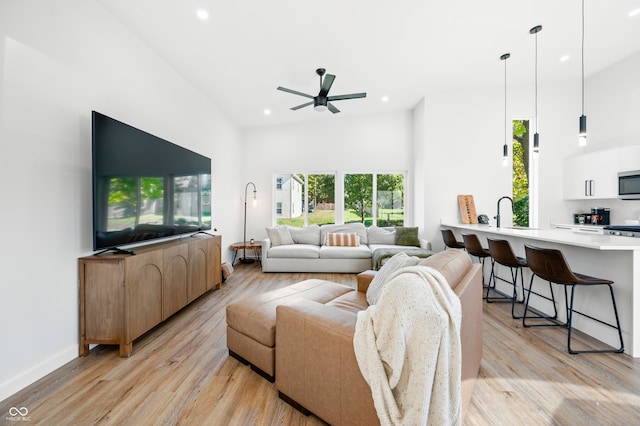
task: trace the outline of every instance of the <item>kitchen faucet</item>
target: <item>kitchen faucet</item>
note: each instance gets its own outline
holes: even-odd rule
[[[507,199],[511,201],[512,213],[514,212],[514,206],[512,197],[504,196],[497,201],[497,213],[495,217],[496,221],[496,227],[500,228],[500,204],[503,199]]]

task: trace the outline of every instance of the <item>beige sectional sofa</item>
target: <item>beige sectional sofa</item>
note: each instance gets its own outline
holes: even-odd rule
[[[378,422],[369,387],[361,374],[355,357],[353,341],[357,312],[368,307],[365,294],[374,272],[366,272],[358,276],[358,291],[346,293],[327,303],[321,303],[308,300],[298,300],[278,306],[276,326],[276,385],[283,399],[307,410],[333,425],[372,425]],[[482,283],[480,265],[472,263],[468,254],[460,250],[446,250],[429,257],[420,263],[434,268],[442,273],[461,302],[462,314],[461,332],[462,354],[462,407],[463,415],[471,398],[482,355]]]
[[[333,425],[370,425],[378,423],[371,392],[359,369],[355,356],[353,339],[358,312],[368,308],[366,292],[376,272],[366,271],[358,275],[356,290],[344,285],[317,279],[307,280],[294,285],[248,298],[227,307],[227,342],[230,354],[244,362],[251,363],[254,370],[271,380],[275,379],[281,398],[303,411],[309,411]],[[482,281],[480,264],[472,264],[468,254],[460,250],[447,250],[435,254],[419,262],[441,272],[461,302],[462,316],[461,330],[462,356],[462,409],[464,414],[472,394],[482,355]]]
[[[419,238],[417,228],[403,227],[366,227],[361,223],[349,223],[347,224],[313,225],[302,228],[283,226],[267,228],[268,238],[263,240],[261,258],[263,272],[308,272],[331,273],[357,273],[370,269],[376,269],[388,257],[401,250],[410,255],[424,257],[430,254],[430,242]],[[328,244],[329,234],[355,235],[358,243],[353,246],[341,246]]]

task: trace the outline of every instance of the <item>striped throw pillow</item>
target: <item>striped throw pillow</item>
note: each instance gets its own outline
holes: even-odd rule
[[[360,245],[360,239],[358,233],[327,233],[325,239],[325,246],[345,246],[356,247]]]

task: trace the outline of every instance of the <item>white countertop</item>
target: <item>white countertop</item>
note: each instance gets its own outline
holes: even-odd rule
[[[440,226],[471,231],[489,233],[499,235],[515,237],[532,240],[537,240],[582,247],[599,250],[640,250],[640,238],[627,237],[575,232],[570,230],[554,229],[540,229],[509,227],[505,227],[497,228],[491,225],[477,224],[465,224],[443,221]]]

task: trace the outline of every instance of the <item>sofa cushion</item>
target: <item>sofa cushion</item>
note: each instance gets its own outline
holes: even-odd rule
[[[372,226],[367,228],[367,232],[368,244],[395,245],[396,233],[396,229],[393,227],[382,227]]]
[[[387,260],[374,277],[366,292],[366,300],[371,305],[375,305],[377,302],[388,280],[388,277],[400,269],[409,266],[417,265],[420,260],[419,258],[410,256],[403,252],[400,252]]]
[[[359,235],[361,244],[368,244],[367,233],[366,228],[363,223],[357,223],[335,224],[329,224],[320,226],[321,237],[321,241],[324,241],[326,237],[324,236],[328,233],[348,233],[355,232]]]
[[[396,239],[395,244],[405,246],[415,246],[419,247],[420,243],[418,235],[418,227],[396,227]]]
[[[444,250],[433,255],[425,259],[421,259],[418,264],[431,267],[439,271],[445,278],[453,290],[456,287],[460,280],[472,266],[472,262],[470,257],[464,250]]]
[[[320,225],[314,224],[302,228],[296,227],[288,227],[291,236],[295,244],[306,244],[319,245],[321,244],[320,237]]]
[[[270,258],[290,258],[313,259],[319,258],[320,246],[307,244],[292,244],[290,245],[283,245],[272,247],[268,250],[267,255]]]
[[[371,259],[371,252],[366,245],[361,245],[357,247],[353,247],[337,246],[334,247],[325,245],[320,247],[319,253],[319,257],[325,259]]]
[[[357,291],[353,291],[344,294],[334,299],[325,305],[337,307],[342,310],[354,313],[364,310],[368,309],[368,306],[365,293]]]
[[[289,245],[294,243],[289,230],[287,226],[277,226],[275,227],[267,227],[266,231],[273,247],[284,245]]]
[[[357,233],[327,233],[325,238],[324,245],[331,246],[337,246],[358,247],[360,244],[360,239]]]
[[[228,305],[226,309],[226,321],[228,326],[241,333],[266,346],[271,347],[275,346],[276,307],[299,299],[305,299],[324,304],[343,294],[355,291],[348,286],[324,280],[310,279],[279,289],[249,297],[238,302]]]

